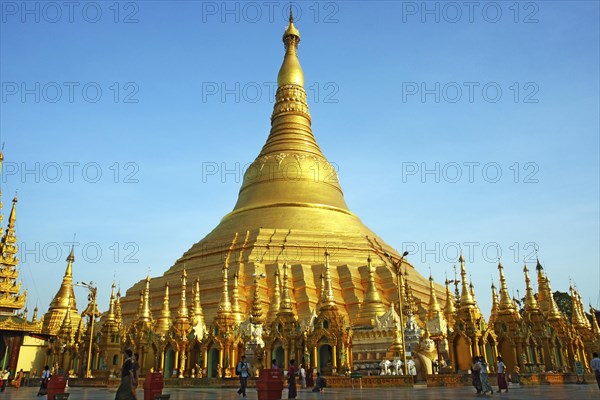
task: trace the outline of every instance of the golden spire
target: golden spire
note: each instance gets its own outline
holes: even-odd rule
[[[33,315],[32,318],[32,322],[37,322],[38,314],[38,309],[37,305],[34,309]]]
[[[475,302],[471,292],[468,285],[467,280],[465,265],[464,259],[461,253],[459,260],[461,272],[460,271],[461,276],[461,280],[462,288],[459,304],[461,308],[467,307],[471,307],[475,306]]]
[[[591,325],[589,320],[586,315],[585,310],[583,303],[582,298],[580,294],[577,289],[578,288],[575,288],[576,290],[580,312],[587,328],[590,329],[591,329]]]
[[[430,294],[429,298],[428,315],[428,319],[430,320],[441,313],[441,309],[436,296],[433,281],[431,274],[430,273],[429,280],[429,286]]]
[[[150,283],[151,279],[150,276],[147,276],[145,289],[142,292],[142,311],[140,316],[140,320],[146,322],[152,322],[152,317],[150,309],[150,302],[149,298],[150,292]]]
[[[500,301],[498,309],[500,313],[512,313],[516,312],[516,310],[508,292],[506,281],[503,271],[503,266],[499,261],[498,267],[500,279]]]
[[[228,290],[228,266],[227,259],[223,266],[222,271],[222,287],[223,285],[221,299],[218,306],[218,313],[230,314],[232,312],[232,308],[229,297]]]
[[[373,325],[378,317],[386,313],[385,306],[377,289],[374,275],[375,271],[372,265],[370,254],[367,259],[368,277],[367,289],[366,290],[364,300],[359,312],[356,325]]]
[[[293,313],[291,298],[290,297],[288,285],[288,274],[287,270],[288,268],[287,263],[283,263],[283,283],[281,299],[281,303],[279,313]]]
[[[591,326],[592,334],[593,332],[596,336],[600,335],[600,329],[596,316],[596,311],[590,304],[589,307],[592,320]]]
[[[254,287],[255,287],[251,313],[250,318],[251,323],[258,325],[263,323],[263,313],[260,301],[259,290],[259,274],[254,274]]]
[[[277,268],[274,274],[275,281],[273,295],[267,316],[267,323],[273,321],[279,312],[280,307],[281,303],[281,295],[280,282],[279,267],[275,267]]]
[[[181,290],[180,301],[179,306],[177,312],[177,319],[186,319],[189,317],[189,313],[187,305],[186,295],[187,285],[187,273],[186,268],[184,263],[181,279]]]
[[[539,311],[539,305],[537,300],[534,295],[532,286],[531,285],[531,281],[529,275],[529,270],[526,264],[523,269],[525,276],[526,289],[525,304],[525,312],[535,312]]]
[[[538,274],[538,299],[540,306],[540,308],[546,317],[550,320],[561,320],[563,316],[557,305],[553,295],[549,278],[543,273],[543,268],[538,259],[537,261],[536,269]]]
[[[282,87],[286,85],[296,85],[302,87],[304,86],[304,76],[297,54],[297,50],[300,40],[300,34],[293,22],[293,17],[290,8],[290,14],[289,23],[283,35],[283,40],[286,51],[283,62],[278,75],[278,87]]]
[[[142,318],[144,305],[144,290],[141,290],[140,292],[138,304],[137,314],[135,320],[136,321],[140,320]]]
[[[452,328],[454,327],[455,315],[456,314],[455,299],[450,290],[449,283],[450,283],[447,278],[445,282],[446,294],[446,301],[445,305],[444,314],[449,326]]]
[[[121,327],[123,326],[122,312],[120,298],[121,300],[121,295],[120,288],[117,292],[115,303],[115,319],[118,325]]]
[[[222,277],[222,282],[223,286],[222,293],[220,301],[218,305],[218,314],[230,314],[232,311],[232,306],[229,298],[228,281],[229,261],[232,253],[236,245],[238,237],[238,233],[236,232],[232,241],[222,269],[223,276]]]
[[[114,281],[111,287],[111,293],[109,303],[109,308],[105,322],[106,325],[106,323],[115,322],[115,284]]]
[[[494,283],[493,282],[491,286],[492,294],[492,307],[489,320],[489,325],[493,325],[497,318],[499,309],[498,297]]]
[[[586,320],[588,319],[582,314],[577,294],[577,293],[571,284],[569,287],[571,297],[572,309],[572,316],[571,321],[572,325],[576,328],[583,328],[587,327]]]
[[[78,323],[80,318],[77,312],[76,299],[74,294],[72,270],[75,259],[74,254],[74,249],[73,246],[66,260],[67,262],[67,267],[60,287],[50,304],[48,311],[44,317],[44,323],[43,332],[52,334],[58,331],[63,318],[65,310],[69,309],[73,315],[69,317],[73,320],[74,326]]]
[[[162,307],[159,318],[155,321],[155,331],[160,335],[164,335],[169,331],[171,324],[171,315],[169,301],[169,284],[166,280],[165,284],[163,300]]]
[[[200,298],[200,280],[198,276],[195,281],[195,286],[193,292],[193,318],[192,320],[194,328],[199,325],[204,326],[204,316]]]
[[[235,323],[239,325],[243,322],[244,317],[241,308],[239,300],[239,289],[238,291],[239,277],[237,271],[234,275],[234,282],[232,290],[232,311],[234,318]]]
[[[3,258],[7,259],[10,262],[15,261],[15,265],[16,265],[17,241],[15,233],[16,217],[16,206],[18,201],[16,195],[12,201],[12,206],[11,211],[9,217],[7,228],[4,233],[0,242],[2,248]]]
[[[70,336],[72,331],[72,327],[70,315],[71,314],[70,305],[71,300],[69,296],[69,298],[67,302],[67,309],[64,318],[60,327],[59,332],[62,335],[66,336]]]
[[[332,281],[330,273],[330,260],[328,251],[325,251],[324,277],[324,285],[322,293],[321,309],[334,307],[336,306],[334,297],[333,292]]]

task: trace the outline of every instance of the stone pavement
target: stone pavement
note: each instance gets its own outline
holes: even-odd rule
[[[473,388],[468,387],[450,388],[428,388],[424,386],[417,386],[411,389],[391,388],[361,389],[343,389],[331,388],[322,394],[299,390],[298,395],[298,400],[352,400],[356,399],[375,400],[407,399],[414,400],[454,400],[490,398],[498,400],[502,399],[521,400],[539,399],[544,400],[561,400],[596,399],[600,398],[600,390],[596,384],[591,385],[558,385],[528,386],[511,388],[509,393],[495,393],[491,396],[476,396]],[[171,400],[206,399],[222,400],[239,398],[235,389],[192,388],[188,389],[176,389],[168,388],[162,393],[171,394]],[[70,400],[113,400],[117,389],[91,388],[70,388]],[[37,388],[23,387],[17,391],[10,386],[6,391],[0,394],[0,398],[17,400],[36,399]],[[248,399],[253,400],[257,399],[257,392],[253,389],[248,391]],[[138,399],[143,400],[143,390],[138,390]],[[284,389],[283,398],[287,398],[287,393]],[[40,396],[40,400],[47,398]]]

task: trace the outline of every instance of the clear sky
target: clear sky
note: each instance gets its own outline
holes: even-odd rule
[[[510,291],[524,293],[523,262],[535,267],[535,247],[555,289],[566,291],[572,277],[586,302],[600,306],[599,207],[599,7],[596,1],[493,2],[307,1],[295,4],[297,25],[302,37],[299,54],[305,74],[314,132],[325,155],[337,166],[348,207],[394,248],[410,250],[409,259],[424,276],[431,272],[439,283],[457,262],[459,246],[464,250],[482,311],[489,314],[491,278],[498,282],[497,261],[500,249]],[[269,133],[273,87],[284,52],[281,37],[286,24],[287,2],[156,1],[124,2],[1,2],[0,76],[2,87],[0,126],[5,158],[2,182],[5,224],[13,194],[18,191],[18,233],[22,282],[29,292],[27,305],[45,310],[59,286],[72,237],[76,232],[75,280],[98,281],[100,308],[106,308],[113,278],[125,290],[149,273],[160,275],[192,245],[206,235],[235,204],[244,166],[255,158]],[[85,301],[83,290],[77,289],[80,309]]]

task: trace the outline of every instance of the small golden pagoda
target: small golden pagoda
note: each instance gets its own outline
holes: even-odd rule
[[[73,246],[67,258],[67,266],[59,289],[51,302],[48,310],[43,318],[43,324],[42,333],[53,336],[57,334],[65,318],[65,313],[69,313],[73,332],[77,331],[81,318],[77,309],[76,300],[73,288],[73,263],[75,262],[74,249]]]

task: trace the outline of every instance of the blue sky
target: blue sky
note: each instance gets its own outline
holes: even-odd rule
[[[555,289],[566,291],[570,276],[586,301],[600,307],[599,210],[599,9],[598,2],[476,2],[470,11],[463,3],[368,1],[296,3],[297,26],[302,36],[299,53],[305,76],[315,135],[326,157],[338,166],[340,179],[349,208],[393,247],[411,250],[410,260],[425,276],[430,270],[439,283],[456,262],[458,246],[468,253],[467,263],[482,310],[489,314],[491,276],[498,282],[496,265],[500,247],[510,290],[524,294],[523,258],[533,270],[536,248]],[[65,2],[1,2],[0,69],[2,87],[0,131],[6,154],[2,182],[5,222],[14,192],[19,194],[17,231],[21,252],[21,278],[29,291],[28,305],[46,309],[60,282],[68,252],[64,243],[77,240],[75,279],[99,282],[101,307],[106,307],[113,278],[125,290],[148,273],[159,276],[188,248],[207,234],[236,203],[243,166],[255,158],[268,135],[273,102],[270,94],[284,53],[281,41],[288,2],[203,2],[197,1],[83,2],[72,10]],[[218,174],[205,174],[216,165]],[[81,308],[85,294],[78,290]]]

